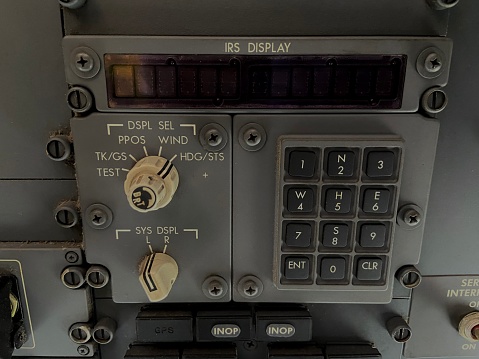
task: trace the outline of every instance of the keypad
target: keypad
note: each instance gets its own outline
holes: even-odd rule
[[[280,226],[277,250],[279,271],[278,282],[279,287],[290,288],[294,286],[333,290],[346,287],[352,290],[361,290],[366,286],[383,290],[389,274],[388,266],[392,253],[395,222],[400,185],[402,144],[401,140],[367,140],[361,139],[325,140],[283,140],[281,150],[282,171],[278,175],[282,203],[277,214]]]

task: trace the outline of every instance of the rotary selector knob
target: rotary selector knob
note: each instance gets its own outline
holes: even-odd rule
[[[140,273],[139,280],[148,297],[151,302],[156,302],[161,301],[167,297],[178,275],[178,266],[176,261],[169,255],[162,253],[152,253],[143,260],[140,266]]]
[[[128,172],[124,187],[125,193],[130,206],[135,210],[143,213],[156,210],[164,207],[170,203],[177,189],[179,181],[179,176],[175,167],[168,159],[157,156],[149,156],[138,161],[132,169]]]

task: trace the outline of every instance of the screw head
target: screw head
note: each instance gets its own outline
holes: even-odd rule
[[[215,147],[216,147],[222,144],[223,138],[222,134],[216,129],[210,129],[212,130],[208,130],[205,134],[205,141],[207,141],[210,146]]]
[[[414,209],[410,209],[404,213],[404,221],[407,225],[411,227],[415,227],[419,225],[421,221],[421,216],[419,212]]]
[[[70,251],[69,251],[65,254],[65,258],[68,263],[73,263],[71,264],[78,262],[79,258],[79,256],[76,252]]]
[[[424,66],[425,66],[426,71],[427,71],[431,73],[435,73],[441,70],[443,65],[441,57],[437,53],[433,52],[426,57]]]
[[[106,223],[107,219],[107,214],[101,209],[98,208],[93,210],[89,213],[89,219],[92,226],[96,227],[100,227],[104,225]]]
[[[88,225],[93,228],[99,230],[108,228],[111,224],[113,220],[113,214],[111,210],[106,206],[102,204],[93,204],[87,208],[85,212],[84,218],[85,218]]]
[[[86,346],[84,345],[80,345],[77,349],[78,354],[79,354],[83,356],[85,356],[89,354],[90,353],[90,349]]]
[[[253,297],[256,295],[257,295],[259,289],[257,284],[255,282],[251,281],[248,281],[244,283],[243,290],[244,294],[249,297]]]
[[[243,277],[239,280],[237,288],[240,295],[247,299],[251,299],[259,297],[262,293],[264,288],[263,284],[260,279],[252,275],[248,275]]]
[[[46,145],[46,153],[49,158],[54,161],[63,161],[67,160],[70,156],[72,151],[71,150],[71,143],[67,136],[62,135],[58,135],[49,139]]]
[[[226,281],[222,277],[214,275],[205,279],[202,285],[202,289],[204,294],[207,298],[217,300],[223,298],[227,293],[228,289],[228,285]]]
[[[244,345],[243,343],[245,349],[248,350],[255,350],[257,347],[257,342],[253,340],[249,340],[249,341],[244,342]]]
[[[412,334],[410,329],[405,327],[400,327],[402,328],[398,328],[393,334],[393,338],[396,342],[401,343],[407,342],[411,337],[411,333]]]
[[[223,286],[219,281],[215,280],[211,282],[208,287],[208,291],[212,297],[219,297],[223,295],[224,290]]]
[[[88,111],[92,108],[93,104],[93,98],[90,92],[86,89],[78,86],[73,86],[67,93],[66,100],[67,98],[67,104],[71,110],[77,113],[84,113]]]
[[[243,137],[246,144],[249,146],[253,147],[258,145],[261,141],[262,137],[260,133],[255,129],[249,129],[247,130],[246,130]]]
[[[75,66],[79,71],[84,72],[88,72],[92,70],[94,66],[94,62],[90,55],[86,53],[82,52],[75,54]]]
[[[64,269],[61,274],[61,280],[62,282],[67,288],[72,289],[77,289],[81,287],[85,282],[85,270],[80,267],[72,266]]]

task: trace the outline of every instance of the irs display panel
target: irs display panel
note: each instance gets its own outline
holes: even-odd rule
[[[66,76],[69,84],[86,88],[91,93],[96,109],[101,112],[151,112],[180,113],[186,111],[212,111],[223,113],[256,111],[261,112],[294,112],[299,110],[310,113],[318,111],[339,112],[417,112],[420,103],[419,99],[425,91],[435,86],[445,86],[448,80],[452,43],[448,38],[376,37],[303,37],[270,38],[123,36],[66,36],[63,40]],[[431,52],[440,53],[442,65],[435,73],[423,75],[424,55]],[[84,70],[80,54],[88,54],[93,63],[86,64]]]
[[[109,108],[183,108],[199,107],[222,108],[350,108],[399,109],[401,105],[407,57],[403,55],[371,55],[285,56],[239,56],[106,54],[104,58],[108,92]]]

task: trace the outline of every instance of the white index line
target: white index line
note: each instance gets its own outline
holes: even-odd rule
[[[197,229],[185,229],[182,231],[187,232],[195,232],[195,239],[197,239],[198,241],[199,237],[199,230]]]
[[[121,124],[107,124],[107,133],[110,137],[111,133],[111,127],[122,127],[125,125]]]
[[[149,248],[152,255],[154,253],[151,245],[148,245]]]
[[[136,158],[132,155],[130,154],[129,156],[133,161],[138,162],[138,160],[136,160]]]
[[[116,237],[117,241],[119,238],[119,234],[122,233],[131,232],[131,230],[129,229],[117,229],[116,232]]]
[[[124,168],[120,169],[125,172],[129,172],[130,170]]]
[[[158,154],[158,157],[161,157],[162,150],[162,146],[160,146]]]
[[[170,159],[170,163],[174,161],[174,159],[178,158],[177,157],[177,154],[176,154]]]
[[[143,146],[143,149],[146,157],[147,156],[148,157],[149,156],[148,153],[146,146]]]
[[[167,245],[165,245],[163,251],[163,253],[166,253],[167,247]]]
[[[193,133],[196,137],[196,124],[181,124],[178,126],[183,127],[192,127],[193,129]]]

